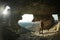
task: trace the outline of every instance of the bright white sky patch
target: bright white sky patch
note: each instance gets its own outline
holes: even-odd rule
[[[52,14],[52,15],[55,21],[56,19],[58,22],[58,14]]]
[[[19,22],[32,22],[34,18],[33,15],[34,14],[25,14],[23,15],[22,16],[22,20],[17,21]]]
[[[8,9],[10,9],[9,5],[8,7],[7,5],[3,12],[4,15],[7,15],[8,13]]]

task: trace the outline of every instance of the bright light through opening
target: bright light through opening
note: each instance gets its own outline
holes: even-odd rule
[[[7,15],[8,13],[8,9],[10,9],[9,5],[8,7],[7,5],[3,12],[4,15]]]
[[[17,21],[20,23],[21,22],[32,22],[34,18],[33,15],[34,14],[25,14],[23,15],[22,16],[22,20]]]
[[[58,21],[58,14],[52,14],[53,17],[55,21]]]

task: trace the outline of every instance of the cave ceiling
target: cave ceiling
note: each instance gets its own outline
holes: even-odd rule
[[[54,13],[58,13],[59,14],[60,13],[59,10],[60,12],[59,1],[55,0],[0,0],[0,4],[4,3],[5,4],[10,6],[11,8],[12,13],[21,14],[26,14],[24,13],[28,14],[29,12],[29,14],[42,15],[48,15],[49,13],[49,15]]]

